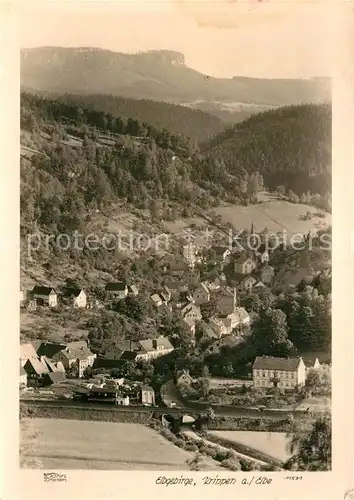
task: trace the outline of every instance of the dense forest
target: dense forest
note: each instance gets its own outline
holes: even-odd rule
[[[230,176],[221,162],[205,157],[198,152],[198,147],[185,136],[172,134],[131,118],[114,117],[110,114],[23,93],[21,104],[21,128],[23,132],[22,144],[39,152],[28,159],[22,157],[21,172],[21,201],[23,229],[30,227],[35,221],[54,232],[82,227],[88,212],[106,206],[119,199],[139,208],[149,209],[154,216],[175,219],[180,212],[187,216],[193,206],[205,208],[219,204],[222,199],[233,202],[247,202],[263,184],[261,176],[255,171],[250,176],[242,170],[238,176]]]
[[[77,107],[81,107],[95,111],[109,113],[115,118],[120,118],[126,121],[130,118],[141,123],[146,123],[160,130],[166,129],[170,133],[175,135],[182,134],[197,142],[213,137],[224,129],[225,125],[220,119],[213,115],[203,111],[179,105],[149,100],[141,100],[109,95],[74,95],[66,94],[64,95],[54,95],[51,97],[57,101]]]
[[[293,106],[269,111],[254,115],[241,123],[221,133],[209,142],[203,145],[202,150],[209,156],[223,161],[226,169],[230,174],[237,175],[242,169],[249,173],[257,169],[263,177],[265,184],[269,189],[275,189],[279,186],[284,186],[286,190],[292,190],[298,197],[309,191],[325,196],[331,189],[331,105],[312,105],[308,104],[299,106]]]

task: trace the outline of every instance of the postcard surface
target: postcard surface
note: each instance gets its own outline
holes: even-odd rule
[[[3,420],[4,470],[8,470],[2,498],[125,498],[166,497],[205,498],[353,498],[352,456],[353,430],[351,275],[352,187],[350,171],[353,118],[352,100],[352,9],[348,3],[251,1],[167,1],[159,2],[41,2],[3,7],[2,71],[3,91],[2,163],[4,167],[4,250],[2,259],[4,327],[3,395],[8,411]]]

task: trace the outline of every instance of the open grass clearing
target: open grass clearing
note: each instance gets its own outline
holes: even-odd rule
[[[67,420],[55,419],[28,419],[21,421],[20,460],[20,466],[26,468],[65,469],[125,470],[188,470],[187,461],[195,455],[178,448],[168,441],[155,431],[142,425],[121,423]],[[212,460],[204,459],[202,465],[203,470],[215,470],[219,468]]]
[[[229,442],[239,444],[253,450],[258,451],[268,456],[277,460],[283,461],[287,460],[290,456],[288,448],[289,439],[286,433],[276,432],[241,431],[210,431],[211,435]]]
[[[255,231],[259,232],[267,228],[270,233],[276,233],[284,230],[287,236],[291,236],[296,233],[307,234],[310,230],[315,231],[328,227],[331,223],[331,214],[326,213],[323,218],[314,215],[320,212],[318,208],[303,204],[294,204],[287,201],[277,200],[246,206],[239,206],[227,204],[213,209],[209,212],[221,216],[223,221],[231,223],[236,230],[247,229],[249,231],[253,222]],[[305,215],[309,211],[313,217],[309,220],[301,220],[300,217]]]

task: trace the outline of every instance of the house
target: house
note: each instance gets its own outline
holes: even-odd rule
[[[54,361],[61,362],[67,372],[71,369],[73,365],[77,366],[78,373],[78,377],[81,378],[86,368],[94,366],[93,365],[97,354],[93,354],[87,345],[86,341],[79,341],[73,342],[67,344],[65,350],[62,350],[53,357]]]
[[[211,318],[208,323],[210,327],[215,333],[218,339],[219,338],[222,336],[227,334],[227,330],[224,323],[221,319],[217,318]]]
[[[62,289],[63,296],[64,298],[70,300],[72,303],[73,307],[78,308],[86,308],[87,306],[87,296],[84,290],[79,288],[74,288],[66,287]]]
[[[128,295],[134,296],[138,296],[139,292],[139,290],[137,286],[133,284],[134,285],[129,285],[128,288]]]
[[[210,292],[208,287],[206,283],[204,282],[203,281],[193,293],[193,298],[196,305],[199,305],[204,304],[210,301]]]
[[[164,292],[168,293],[170,296],[170,300],[177,300],[179,297],[181,292],[188,292],[188,283],[183,281],[182,282],[176,281],[168,281],[164,283]]]
[[[235,311],[236,303],[236,288],[225,287],[224,289],[220,291],[216,297],[217,308],[222,315],[226,315],[230,314]]]
[[[293,390],[304,385],[306,377],[306,370],[305,365],[301,357],[292,357],[284,358],[268,356],[257,356],[253,365],[253,382],[254,388],[268,388],[275,387],[283,389]]]
[[[150,296],[150,299],[155,307],[159,307],[162,306],[163,302],[163,301],[160,295],[156,294],[154,294]]]
[[[274,269],[273,267],[268,265],[264,265],[260,270],[260,280],[265,284],[271,284],[274,276]]]
[[[219,262],[225,262],[231,253],[230,249],[228,247],[224,246],[214,246],[216,247],[212,247],[212,251],[215,253],[216,259]]]
[[[56,292],[54,288],[45,286],[41,286],[35,285],[31,293],[32,297],[38,305],[45,305],[51,307],[57,307],[58,303],[58,297]]]
[[[247,275],[239,284],[239,289],[246,292],[250,292],[255,284],[257,283],[257,281],[253,276]]]
[[[244,308],[239,307],[234,309],[236,310],[222,319],[222,320],[226,329],[226,334],[231,334],[235,328],[240,328],[246,326],[250,324],[250,316]]]
[[[187,304],[183,306],[180,310],[181,315],[184,320],[188,318],[188,319],[192,319],[195,321],[200,321],[202,318],[200,307],[192,303],[187,303]]]
[[[154,406],[155,404],[155,393],[152,387],[151,387],[147,385],[140,384],[142,385],[138,385],[138,389],[137,398],[138,403],[149,406]]]
[[[256,262],[250,257],[246,256],[248,255],[244,253],[234,259],[234,271],[239,274],[251,274],[253,271],[257,266]]]
[[[194,380],[190,375],[188,370],[183,369],[183,370],[177,372],[175,379],[175,381],[177,385],[182,383],[191,385],[190,384],[194,383]]]
[[[269,252],[266,250],[263,251],[258,253],[258,257],[262,264],[268,263],[269,261]]]
[[[148,360],[156,358],[167,354],[173,351],[175,349],[170,342],[166,337],[162,336],[154,339],[150,339],[142,340],[138,342],[139,348],[139,354],[138,359],[144,359]]]
[[[124,299],[128,294],[128,287],[126,283],[122,281],[111,283],[110,283],[106,285],[105,289],[106,293],[110,294],[112,296],[117,299]]]
[[[44,386],[48,386],[59,383],[63,382],[66,380],[66,376],[65,372],[59,371],[53,371],[55,372],[51,372],[44,374],[42,382]]]
[[[36,346],[36,353],[38,357],[45,356],[45,357],[50,359],[50,360],[57,354],[61,351],[65,349],[67,344],[66,343],[44,342],[40,342],[38,346]]]
[[[37,358],[29,358],[26,362],[23,368],[27,374],[27,378],[28,382],[33,382],[40,385],[42,384],[42,381],[45,374],[49,373],[49,369],[48,369],[47,365]]]
[[[129,396],[125,396],[125,397],[117,395],[116,397],[115,404],[121,406],[129,406],[130,402],[130,400]]]
[[[20,373],[19,384],[20,388],[26,387],[27,385],[27,373],[24,368],[20,362]]]
[[[38,357],[36,351],[34,347],[31,343],[20,344],[20,363],[23,368],[28,359],[38,359]]]

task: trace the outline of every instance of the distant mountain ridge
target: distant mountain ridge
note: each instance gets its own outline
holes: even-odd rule
[[[138,99],[149,99],[184,104],[200,101],[204,111],[209,111],[204,103],[226,102],[279,106],[308,102],[315,103],[331,100],[330,79],[319,78],[308,80],[274,79],[257,79],[245,77],[223,78],[210,77],[186,66],[184,55],[179,52],[166,50],[157,50],[132,54],[125,54],[97,48],[79,48],[43,47],[21,50],[21,83],[24,88],[29,89],[61,93],[88,94],[109,94]]]

